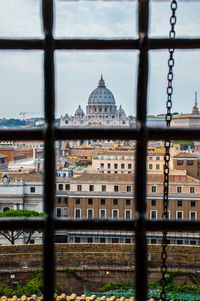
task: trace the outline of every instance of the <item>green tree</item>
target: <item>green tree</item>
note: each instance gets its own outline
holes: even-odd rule
[[[41,232],[38,230],[17,230],[7,229],[5,230],[0,230],[0,234],[6,238],[11,244],[15,244],[15,241],[23,234],[26,240],[25,243],[26,244],[30,243],[31,238],[35,231]],[[13,210],[9,210],[0,213],[0,218],[5,218],[10,217],[14,218],[19,217],[43,217],[44,215],[44,213],[40,213],[33,210],[25,210],[27,209],[19,210],[20,209],[15,210],[11,209]]]

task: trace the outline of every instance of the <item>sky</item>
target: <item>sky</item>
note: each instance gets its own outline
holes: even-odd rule
[[[136,109],[136,96],[138,51],[103,51],[97,52],[81,51],[56,51],[55,55],[56,77],[56,117],[67,114],[73,115],[79,104],[85,110],[90,93],[97,87],[101,74],[103,74],[106,86],[114,95],[117,107],[121,104],[127,115],[135,115]],[[55,16],[54,34],[55,38],[80,37],[93,37],[97,38],[106,37],[112,37],[137,38],[137,1],[131,1],[73,1],[55,0]],[[1,107],[0,118],[22,118],[21,112],[27,112],[26,117],[43,116],[43,51],[0,51],[0,75]],[[41,19],[41,0],[0,0],[0,38],[43,38]],[[175,50],[173,107],[171,111],[182,113],[191,112],[195,97],[195,90],[198,94],[198,101],[200,107],[200,51]],[[158,114],[165,113],[168,64],[168,50],[150,51],[148,93],[148,114]],[[200,1],[193,1],[178,1],[176,32],[176,37],[200,37]],[[150,1],[150,25],[149,36],[154,37],[168,37],[170,27],[169,23],[170,13],[170,1]]]

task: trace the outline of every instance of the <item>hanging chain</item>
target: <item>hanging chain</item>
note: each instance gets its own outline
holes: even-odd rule
[[[170,144],[171,144],[170,140],[165,140],[164,145],[165,149],[164,162],[164,169],[163,192],[163,211],[162,218],[168,219],[168,206],[169,200],[168,202],[169,182],[169,173],[170,151]],[[172,116],[171,114],[173,89],[172,84],[173,79],[174,55],[174,49],[170,47],[169,54],[168,65],[169,69],[167,77],[168,82],[167,91],[167,100],[166,104],[167,112],[165,119],[166,119],[166,127],[170,127]],[[166,301],[166,294],[165,289],[166,285],[167,261],[167,250],[166,252],[167,244],[167,231],[163,232],[162,245],[162,249],[161,258],[162,262],[161,267],[161,271],[162,275],[161,284],[162,290],[161,288],[160,298],[162,301]],[[175,39],[175,34],[176,14],[177,4],[176,0],[172,0],[171,4],[171,8],[172,14],[170,20],[171,29],[169,33],[169,39]]]

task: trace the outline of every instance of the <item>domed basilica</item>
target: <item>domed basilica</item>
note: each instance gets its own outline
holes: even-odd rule
[[[115,99],[113,94],[106,86],[102,75],[101,77],[98,86],[95,90],[92,91],[88,99],[88,103],[86,107],[86,114],[79,104],[79,106],[74,115],[75,116],[69,116],[67,113],[63,118],[61,115],[60,124],[61,127],[98,127],[96,126],[103,127],[132,127],[134,122],[131,118],[126,115],[120,104],[118,109],[115,103]]]

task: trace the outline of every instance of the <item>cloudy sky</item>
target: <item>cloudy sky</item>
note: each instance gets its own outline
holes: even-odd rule
[[[114,94],[117,105],[121,104],[127,114],[135,115],[136,84],[138,55],[137,51],[82,52],[78,51],[73,52],[57,51],[55,55],[56,69],[56,115],[73,114],[79,104],[85,109],[90,93],[97,87],[100,76],[102,73],[107,86]],[[112,1],[105,2],[97,1],[73,1],[55,0],[55,21],[54,34],[56,38],[71,37],[137,37],[137,3],[133,1],[116,2]],[[42,70],[43,58],[43,53],[38,51],[23,52],[19,51],[0,51],[0,74],[1,108],[0,118],[5,117],[11,117],[18,118],[20,112],[28,112],[27,117],[43,116],[43,74]],[[0,0],[0,37],[5,38],[9,37],[18,38],[36,37],[43,38],[40,16],[41,0]],[[175,52],[173,112],[190,112],[194,103],[195,90],[198,92],[198,99],[200,107],[200,51],[180,51]],[[148,114],[154,114],[164,113],[166,99],[168,51],[155,51],[150,53],[150,71],[148,93]],[[200,36],[200,1],[178,1],[177,22],[176,29],[177,37],[195,37]],[[150,7],[150,37],[168,37],[169,28],[170,6],[169,1],[152,1]]]

